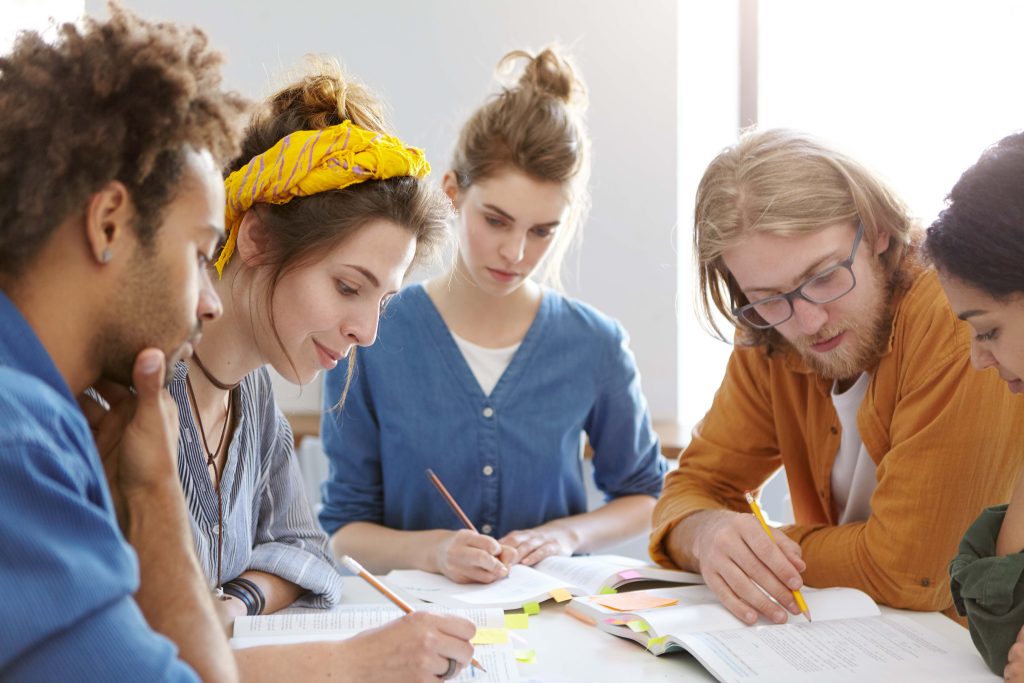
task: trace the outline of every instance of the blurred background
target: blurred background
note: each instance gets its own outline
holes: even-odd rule
[[[390,103],[393,122],[401,138],[425,149],[439,179],[461,122],[496,86],[493,67],[506,51],[518,48],[537,49],[556,41],[570,50],[590,90],[589,124],[594,143],[593,206],[580,248],[569,254],[566,291],[620,320],[630,333],[649,403],[668,456],[674,457],[710,404],[721,377],[730,346],[710,337],[695,318],[691,246],[693,193],[704,166],[747,125],[800,127],[848,151],[889,180],[926,226],[942,208],[946,192],[987,145],[1024,125],[1024,90],[1019,86],[1024,58],[1024,5],[1010,0],[821,2],[814,0],[644,0],[627,7],[614,0],[373,0],[309,0],[295,5],[233,0],[124,0],[123,4],[144,16],[200,25],[226,57],[226,84],[252,98],[262,98],[302,66],[304,54],[330,54]],[[52,30],[54,22],[107,14],[104,0],[0,0],[0,52],[8,51],[19,29]],[[299,389],[278,380],[278,399],[305,440],[298,448],[314,502],[324,465],[315,439],[321,400],[320,383]],[[784,482],[777,476],[764,493],[764,507],[775,521],[791,520]],[[625,551],[643,554],[642,540]]]

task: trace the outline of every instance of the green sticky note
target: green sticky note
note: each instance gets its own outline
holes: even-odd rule
[[[505,614],[505,627],[509,629],[527,629],[529,616],[526,614]]]
[[[642,632],[648,630],[648,626],[645,621],[639,620],[634,620],[626,623],[626,624],[632,631],[637,632]]]
[[[528,615],[534,615],[539,614],[540,610],[540,606],[539,602],[530,602],[523,605],[524,612]]]
[[[617,590],[615,588],[608,586],[604,586],[606,587],[602,587],[599,594],[604,595],[612,594],[616,594]]]
[[[536,657],[536,653],[534,649],[525,649],[521,650],[514,650],[514,655],[517,662],[526,663],[530,664],[535,663]]]

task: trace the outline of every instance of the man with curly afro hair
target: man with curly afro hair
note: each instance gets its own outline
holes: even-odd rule
[[[110,20],[63,25],[52,43],[33,33],[22,33],[10,54],[0,57],[0,501],[0,582],[6,596],[0,604],[0,680],[148,681],[234,680],[237,672],[204,577],[194,557],[187,512],[176,474],[177,411],[164,387],[168,364],[189,354],[203,324],[222,311],[204,267],[223,236],[225,199],[219,168],[237,153],[246,102],[220,87],[220,60],[199,30],[145,22],[114,5]]]

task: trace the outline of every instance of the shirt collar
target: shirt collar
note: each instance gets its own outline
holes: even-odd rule
[[[50,385],[56,392],[64,397],[73,405],[77,405],[69,387],[44,346],[21,312],[4,292],[0,289],[0,366],[7,366],[36,377]]]

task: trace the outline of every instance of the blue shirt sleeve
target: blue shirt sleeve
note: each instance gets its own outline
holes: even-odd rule
[[[617,323],[613,323],[614,329],[608,340],[607,360],[600,366],[606,369],[593,407],[584,425],[593,451],[594,478],[597,486],[606,496],[606,500],[628,495],[644,494],[656,497],[660,494],[666,469],[657,438],[653,431],[649,410],[641,388],[640,377],[629,343],[628,333]]]
[[[364,521],[382,524],[384,519],[383,504],[384,495],[381,465],[379,424],[374,412],[372,394],[365,367],[359,356],[363,352],[358,350],[356,366],[344,405],[337,408],[346,380],[347,368],[340,366],[327,374],[324,393],[324,412],[321,424],[321,437],[329,465],[328,476],[322,487],[322,506],[319,516],[320,524],[329,535],[352,521]]]
[[[50,435],[24,439],[24,429],[0,443],[0,543],[5,559],[0,565],[0,586],[4,586],[4,598],[0,603],[0,678],[5,680],[148,681],[197,681],[195,673],[177,658],[175,645],[148,627],[132,596],[138,586],[137,560],[117,527],[94,452],[78,448],[82,436],[74,424],[62,424]],[[18,419],[23,427],[26,415],[11,416],[12,404],[0,401],[0,417]]]

